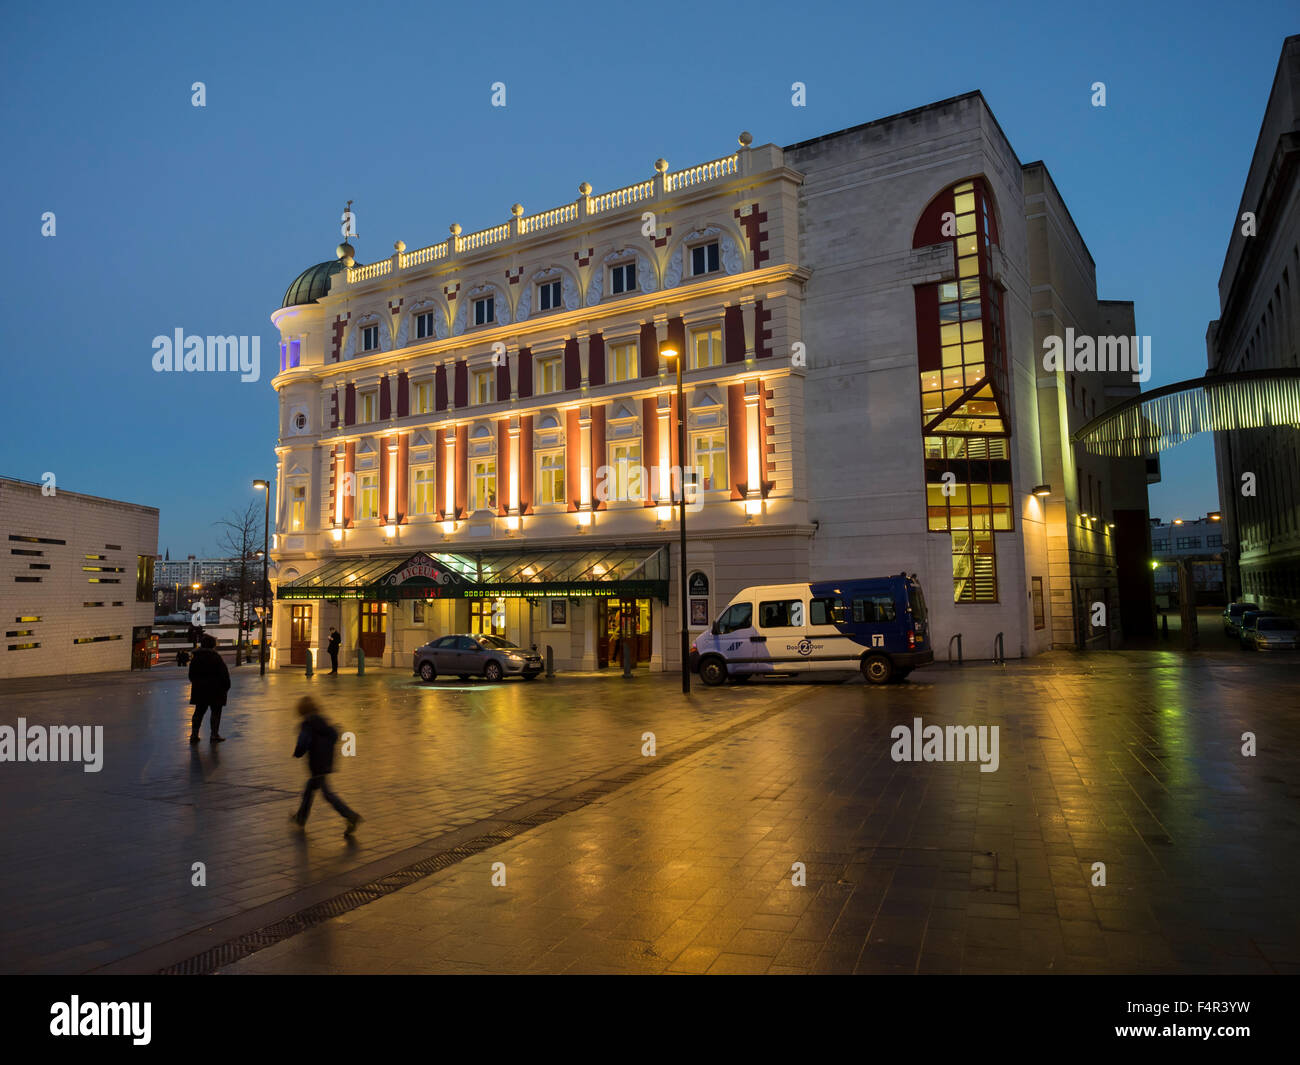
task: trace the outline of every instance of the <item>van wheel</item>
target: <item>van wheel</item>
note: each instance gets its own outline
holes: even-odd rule
[[[717,686],[725,683],[728,674],[725,664],[721,659],[714,657],[703,659],[700,665],[699,670],[700,675],[705,684],[711,686]]]
[[[419,673],[421,680],[425,682],[432,682],[436,677],[436,673],[431,663],[426,661],[420,665]]]
[[[876,654],[870,656],[864,660],[861,667],[865,679],[870,683],[880,685],[888,683],[895,672],[890,659],[883,655]]]

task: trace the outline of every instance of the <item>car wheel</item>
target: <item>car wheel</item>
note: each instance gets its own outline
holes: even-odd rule
[[[862,671],[865,679],[872,684],[881,685],[889,682],[894,672],[891,660],[883,655],[875,654],[865,659],[862,665]]]
[[[484,668],[484,678],[491,682],[495,682],[500,681],[503,675],[503,671],[501,665],[495,661],[489,661]]]
[[[707,686],[717,686],[726,682],[728,674],[725,663],[721,659],[714,657],[705,658],[700,664],[699,673],[701,678]]]
[[[436,672],[433,667],[432,663],[426,661],[421,664],[419,670],[419,675],[422,681],[427,682],[433,681],[436,677]]]

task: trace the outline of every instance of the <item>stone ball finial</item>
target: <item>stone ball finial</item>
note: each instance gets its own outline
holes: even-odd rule
[[[348,254],[343,258],[344,266],[350,269],[355,266],[355,259],[352,254]]]
[[[403,253],[406,249],[405,242],[399,239],[394,244],[394,249],[399,253]]]
[[[454,236],[460,236],[462,229],[459,223],[453,223],[449,228],[450,233]]]
[[[523,206],[516,202],[511,208],[512,215],[517,218],[522,216],[524,212]]]
[[[750,132],[746,131],[743,131],[739,134],[738,141],[741,147],[747,148],[752,142],[752,136]]]
[[[580,194],[585,197],[591,195],[592,191],[592,185],[588,182],[584,181],[579,185],[578,190]]]
[[[336,246],[336,256],[340,259],[345,259],[355,256],[355,250],[351,244],[345,241]]]
[[[660,158],[655,161],[654,165],[657,172],[662,173],[666,172],[669,164],[666,159]]]

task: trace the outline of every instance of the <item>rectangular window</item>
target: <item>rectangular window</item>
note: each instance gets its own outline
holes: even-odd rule
[[[538,456],[538,504],[560,504],[566,502],[565,487],[565,458],[563,450],[543,453]]]
[[[637,291],[636,268],[635,261],[612,266],[610,271],[611,281],[610,290],[612,294],[622,294]]]
[[[152,555],[137,555],[137,580],[135,602],[151,602],[154,584],[154,559]]]
[[[695,246],[691,250],[692,276],[698,276],[709,273],[716,272],[719,268],[719,245],[716,240],[708,243]]]
[[[494,307],[494,296],[473,300],[474,324],[479,326],[492,324],[495,320]]]
[[[430,466],[412,469],[412,489],[411,494],[412,504],[410,510],[411,515],[428,515],[436,512],[435,493],[435,468]]]
[[[703,490],[712,490],[728,487],[727,470],[727,455],[726,432],[720,429],[696,434],[692,438],[692,455],[698,481],[698,487]]]
[[[435,337],[434,316],[433,312],[427,312],[415,315],[416,333],[416,339],[431,339]]]
[[[358,510],[357,518],[362,519],[376,519],[378,515],[378,499],[379,495],[377,474],[364,474],[359,477]]]
[[[537,394],[542,395],[556,393],[563,390],[562,359],[557,356],[537,360]]]
[[[10,541],[31,543],[40,543],[62,545],[66,544],[66,540],[17,535],[11,534],[7,537]],[[109,548],[112,549],[121,549],[119,548]]]
[[[812,598],[809,603],[809,625],[823,625],[839,624],[845,621],[846,613],[843,601],[836,597]]]
[[[638,346],[636,342],[611,344],[609,351],[610,365],[609,381],[614,382],[622,382],[635,380],[639,376],[638,353]]]
[[[1031,586],[1034,621],[1035,630],[1045,629],[1045,606],[1043,582],[1043,577],[1033,577]]]
[[[372,351],[378,348],[379,344],[379,325],[372,325],[362,327],[362,351]]]
[[[105,642],[119,640],[123,638],[121,634],[116,634],[112,635],[108,635],[89,637],[74,638],[72,642],[74,645],[94,643],[95,642]]]
[[[697,329],[692,331],[690,344],[692,367],[698,369],[721,365],[724,360],[722,345],[722,329],[718,326]]]
[[[1222,546],[1222,535],[1208,535],[1206,538],[1206,546],[1209,548],[1216,548]]]
[[[305,525],[306,486],[295,486],[291,488],[290,511],[290,532],[303,532]]]
[[[998,602],[994,534],[981,520],[969,529],[952,531],[954,603]]]
[[[642,486],[641,451],[639,442],[634,444],[612,444],[609,449],[611,476],[607,488],[610,500],[627,501],[643,501]]]
[[[1176,549],[1181,550],[1198,549],[1202,546],[1201,537],[1179,537],[1176,541]]]
[[[896,608],[893,596],[886,594],[880,594],[859,598],[855,598],[852,602],[852,614],[853,622],[857,624],[891,622],[896,619]]]
[[[538,285],[538,308],[543,311],[561,308],[561,284],[559,280],[544,282]]]
[[[378,393],[376,389],[360,393],[360,414],[359,421],[364,422],[371,422],[377,420],[378,408]]]
[[[416,382],[414,389],[414,412],[418,414],[427,414],[433,411],[433,383],[428,381]]]
[[[494,402],[495,382],[495,373],[492,369],[473,372],[473,403],[479,405],[488,404]]]
[[[497,507],[496,467],[495,458],[477,460],[473,461],[472,484],[472,496],[470,502],[470,510],[486,509],[494,511]]]
[[[779,628],[802,627],[804,623],[804,603],[800,600],[764,601],[759,603],[759,616],[758,623],[760,628]]]

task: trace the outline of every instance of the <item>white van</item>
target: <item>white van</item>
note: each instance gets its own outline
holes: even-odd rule
[[[700,635],[691,646],[690,666],[709,685],[720,685],[730,678],[741,683],[756,674],[793,675],[810,672],[861,671],[869,683],[882,684],[905,677],[913,668],[933,662],[923,593],[915,578],[902,574],[890,577],[862,578],[750,587],[736,595],[714,622],[709,633]]]

